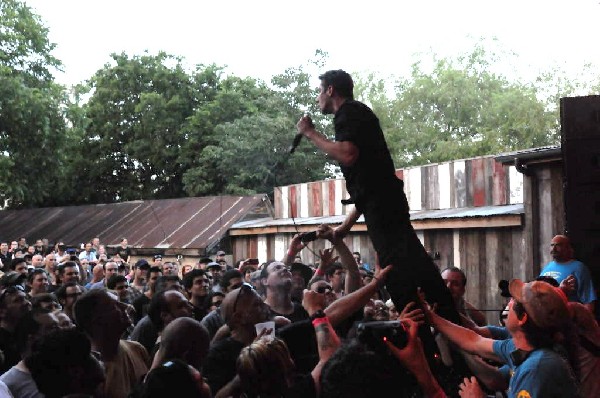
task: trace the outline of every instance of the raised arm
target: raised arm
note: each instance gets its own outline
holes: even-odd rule
[[[359,288],[361,284],[361,279],[357,263],[352,253],[341,237],[334,235],[334,231],[328,224],[323,224],[319,226],[316,237],[329,240],[337,251],[341,263],[346,270],[346,274],[344,291],[346,295],[353,292]]]
[[[325,312],[328,316],[332,325],[336,326],[342,321],[351,316],[352,314],[361,309],[368,303],[371,298],[380,288],[384,286],[387,275],[392,269],[392,266],[388,266],[384,269],[376,268],[374,278],[372,282],[351,293],[336,300],[325,309]]]
[[[325,295],[308,290],[304,290],[302,305],[313,320],[312,323],[315,330],[319,356],[319,361],[311,373],[318,393],[320,390],[320,377],[322,368],[340,345],[340,341],[327,316],[325,313],[320,313],[324,316],[314,317],[319,314],[325,306]]]

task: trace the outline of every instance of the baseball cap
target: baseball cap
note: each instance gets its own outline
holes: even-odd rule
[[[18,272],[11,271],[3,275],[0,279],[0,286],[7,287],[22,284],[23,281],[27,279],[27,274],[25,274]]]
[[[509,290],[513,299],[522,304],[527,314],[538,327],[543,328],[549,328],[553,329],[562,325],[570,320],[570,313],[568,307],[568,301],[566,296],[561,289],[552,286],[546,282],[540,281],[534,281],[526,283],[518,279],[514,279],[510,281]]]
[[[135,264],[135,268],[145,269],[149,269],[150,267],[150,266],[147,260],[143,259],[139,259]]]
[[[162,260],[162,255],[158,254],[153,256],[154,260],[160,260],[158,259]]]
[[[220,264],[216,262],[211,262],[207,264],[206,268],[208,269],[213,268],[217,268],[222,269],[221,264]]]
[[[312,270],[309,266],[302,263],[296,262],[291,265],[291,271],[292,273],[296,271],[300,272],[300,274],[304,280],[305,285],[307,285],[313,275],[313,271]]]
[[[215,254],[218,256],[226,255],[226,254],[225,252],[221,250],[222,251],[219,251]]]

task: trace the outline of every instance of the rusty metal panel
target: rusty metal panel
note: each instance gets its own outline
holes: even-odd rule
[[[247,217],[254,218],[259,215],[254,209],[260,206],[263,216],[272,216],[269,211],[269,206],[262,206],[264,201],[269,201],[265,194],[244,197],[232,196],[186,198],[159,200],[124,202],[123,203],[0,211],[0,240],[12,240],[24,235],[29,242],[46,237],[51,243],[62,241],[68,245],[78,245],[98,236],[104,245],[117,245],[123,237],[128,239],[130,245],[135,248],[184,249],[204,249],[214,244],[226,235],[229,228],[235,223],[243,220]]]

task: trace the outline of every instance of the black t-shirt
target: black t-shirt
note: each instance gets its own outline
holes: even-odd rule
[[[16,344],[15,338],[14,334],[3,328],[0,328],[0,352],[1,350],[4,357],[3,361],[0,365],[0,374],[5,372],[20,361],[20,355],[17,349]]]
[[[0,260],[2,263],[5,271],[7,271],[10,267],[13,256],[12,253],[8,252],[7,251],[6,255],[0,253]]]
[[[119,257],[125,261],[127,261],[127,260],[130,255],[131,251],[129,247],[123,248],[119,246],[117,253],[118,253]]]
[[[135,299],[132,304],[135,310],[134,320],[134,324],[137,324],[147,313],[149,305],[151,300],[145,294],[141,294]]]
[[[269,308],[270,314],[270,318],[277,316],[282,316],[287,318],[293,323],[310,318],[306,310],[301,306],[303,305],[296,303],[298,302],[293,302],[293,306],[294,310],[291,314],[281,314],[274,311],[273,309]]]
[[[346,187],[352,199],[359,207],[369,195],[381,193],[382,184],[387,186],[387,183],[396,179],[395,168],[390,154],[378,119],[371,109],[362,103],[354,100],[347,100],[337,111],[334,118],[335,141],[350,141],[359,149],[359,156],[356,162],[351,166],[340,166],[346,181]]]
[[[211,346],[207,355],[203,369],[203,374],[214,395],[231,380],[236,376],[236,362],[242,348],[246,345],[230,337],[218,342]]]

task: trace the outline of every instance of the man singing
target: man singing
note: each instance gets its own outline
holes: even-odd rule
[[[430,304],[438,303],[438,314],[458,324],[458,315],[453,305],[451,296],[436,267],[413,230],[410,220],[408,203],[403,190],[403,181],[398,178],[377,116],[364,104],[353,99],[353,78],[344,70],[331,70],[318,77],[321,81],[318,103],[322,114],[334,114],[335,141],[330,140],[316,130],[309,116],[302,117],[297,124],[297,130],[318,148],[340,164],[350,196],[350,201],[356,205],[341,225],[334,230],[334,235],[343,236],[347,234],[360,215],[364,216],[370,238],[378,255],[381,266],[394,265],[388,277],[386,286],[397,308],[402,308],[411,301],[416,301],[417,287],[421,288]]]

